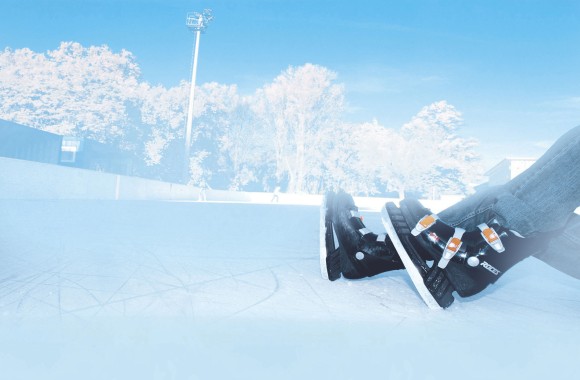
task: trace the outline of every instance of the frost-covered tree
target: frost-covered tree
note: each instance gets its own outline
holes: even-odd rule
[[[307,190],[312,193],[319,193],[327,190],[340,188],[352,192],[358,192],[360,189],[359,172],[353,169],[353,163],[356,159],[355,152],[351,139],[352,126],[341,121],[335,124],[329,124],[324,127],[314,136],[313,145],[317,147],[308,158],[308,164],[310,168],[310,178],[308,182]]]
[[[465,192],[475,173],[474,141],[458,137],[457,130],[461,124],[461,115],[447,102],[438,102],[424,108],[398,132],[384,127],[377,122],[350,124],[343,121],[344,87],[336,82],[336,74],[324,67],[311,64],[286,69],[270,83],[248,96],[240,96],[235,85],[208,83],[197,86],[194,108],[191,157],[184,157],[184,134],[190,83],[183,81],[174,87],[154,86],[141,80],[139,67],[129,51],[112,52],[107,46],[85,47],[75,42],[63,42],[56,50],[40,53],[25,49],[0,51],[0,118],[59,134],[90,138],[128,150],[141,157],[148,176],[167,180],[183,180],[183,171],[189,167],[189,183],[217,188],[270,190],[277,185],[286,186],[286,191],[318,193],[331,188],[343,188],[354,193],[374,194],[387,190],[414,191]]]
[[[138,79],[140,73],[139,68],[132,54],[125,50],[115,54],[106,46],[93,46],[86,48],[75,42],[63,42],[58,49],[44,53],[37,53],[25,48],[16,50],[6,49],[0,53],[0,117],[6,119],[58,134],[87,137],[103,142],[114,142],[131,146],[140,132],[133,129],[135,125],[130,122],[130,115],[137,106],[139,93],[144,89]]]
[[[480,174],[480,169],[477,163],[478,157],[474,150],[477,143],[474,139],[461,138],[457,133],[458,128],[462,125],[461,113],[445,101],[439,101],[425,107],[401,129],[402,140],[397,151],[395,165],[396,169],[390,182],[390,189],[399,191],[401,196],[408,190],[426,193],[455,193],[464,194],[471,190],[468,185],[475,182]]]
[[[274,145],[274,130],[262,122],[252,110],[251,96],[240,99],[237,107],[230,115],[230,122],[225,124],[219,137],[220,165],[220,174],[228,179],[228,188],[232,190],[240,190],[246,188],[250,188],[254,190],[271,190],[268,181],[275,172],[275,166],[272,158],[275,154]]]
[[[318,143],[321,138],[320,133],[328,132],[328,128],[338,124],[344,103],[344,90],[342,85],[335,84],[336,74],[326,68],[311,63],[298,67],[290,67],[275,78],[273,82],[256,92],[254,110],[265,125],[274,130],[274,160],[276,168],[276,177],[278,181],[287,180],[287,192],[300,192],[315,188],[320,175],[321,160],[312,159],[317,155]]]
[[[375,120],[369,123],[349,125],[347,135],[335,135],[338,140],[334,142],[334,148],[327,151],[328,158],[338,153],[337,165],[330,168],[334,179],[339,186],[350,192],[362,194],[371,194],[397,191],[402,198],[406,192],[416,192],[430,195],[434,193],[465,193],[470,190],[469,184],[476,182],[480,172],[474,148],[476,144],[475,140],[458,137],[457,132],[462,123],[461,114],[453,107],[442,100],[425,107],[408,123],[399,130],[384,127]],[[334,152],[335,148],[342,153]]]
[[[352,163],[353,171],[359,174],[359,190],[366,194],[382,193],[393,187],[393,180],[396,176],[398,168],[400,156],[400,151],[404,143],[403,139],[395,130],[389,129],[379,124],[376,119],[369,123],[364,123],[354,126],[352,136],[352,143],[355,150],[356,158]]]
[[[189,91],[189,82],[182,81],[179,85],[168,89],[163,86],[153,86],[145,85],[144,91],[140,95],[141,105],[140,110],[141,122],[148,127],[148,134],[144,149],[144,160],[148,166],[152,166],[159,165],[166,156],[166,152],[169,148],[174,140],[182,137],[185,124],[185,113],[187,109],[187,99]]]
[[[106,46],[84,47],[76,42],[62,42],[58,49],[44,53],[38,53],[26,48],[14,50],[8,48],[0,53],[0,118],[58,134],[88,138],[129,150],[142,159],[148,173],[159,178],[180,178],[185,162],[179,140],[183,138],[189,90],[189,83],[185,81],[174,87],[154,86],[140,79],[140,70],[133,55],[126,50],[116,53]],[[194,146],[191,152],[202,151],[207,153],[202,161],[206,163],[217,160],[219,133],[220,123],[224,122],[222,115],[234,108],[237,101],[236,88],[215,83],[208,83],[197,87],[194,114]]]
[[[226,188],[229,184],[229,178],[224,175],[222,152],[222,138],[229,131],[231,124],[236,122],[234,115],[240,101],[236,85],[224,85],[213,82],[204,84],[197,89],[194,108],[194,116],[192,134],[192,152],[203,151],[208,153],[203,162],[204,169],[210,173],[215,173],[213,183],[220,188]]]
[[[193,153],[189,160],[189,167],[190,177],[189,184],[193,185],[198,186],[204,189],[210,187],[209,184],[213,173],[212,172],[208,165],[204,165],[204,162],[210,154],[209,152],[204,150],[200,150]]]
[[[180,177],[184,161],[184,136],[190,83],[183,81],[177,86],[168,89],[162,86],[152,87],[142,95],[141,115],[143,123],[148,126],[149,134],[145,148],[145,159],[148,165],[161,171],[170,177]],[[219,166],[220,154],[220,140],[231,121],[231,114],[236,110],[239,99],[236,86],[224,85],[213,82],[196,86],[196,94],[194,104],[191,157],[198,167],[204,167],[206,173],[216,173],[220,170]],[[190,170],[191,177],[194,183],[199,176]],[[203,151],[203,157],[199,160],[199,153]],[[168,175],[167,170],[174,173]]]

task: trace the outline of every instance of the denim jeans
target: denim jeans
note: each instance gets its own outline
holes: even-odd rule
[[[470,230],[476,229],[478,224],[496,219],[504,226],[526,237],[546,233],[550,240],[546,249],[534,256],[557,269],[574,277],[580,278],[580,216],[574,214],[574,210],[580,206],[580,125],[560,137],[548,151],[528,169],[504,185],[492,187],[467,198],[438,214],[440,218],[450,225]]]

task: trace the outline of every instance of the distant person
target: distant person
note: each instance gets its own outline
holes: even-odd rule
[[[277,203],[279,202],[280,186],[276,186],[273,192],[273,197],[272,195],[271,203]]]
[[[207,183],[205,182],[204,182],[200,184],[200,189],[198,197],[198,201],[200,202],[204,202],[207,201],[207,188],[209,187]]]
[[[456,292],[463,298],[480,292],[504,274],[511,267],[529,256],[533,256],[563,272],[580,279],[580,216],[574,212],[580,205],[580,126],[564,134],[543,156],[524,172],[506,184],[492,187],[469,197],[436,215],[413,199],[403,199],[398,207],[391,202],[386,205],[381,214],[388,234],[374,234],[365,227],[351,196],[343,192],[329,192],[325,198],[324,231],[325,248],[321,252],[322,275],[332,281],[342,276],[353,279],[368,277],[391,270],[406,268],[423,300],[433,308],[450,306],[454,299],[451,292]]]

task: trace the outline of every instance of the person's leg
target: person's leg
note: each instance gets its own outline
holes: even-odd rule
[[[534,256],[560,271],[576,278],[580,279],[580,215],[573,214],[562,232],[550,240],[546,249],[540,253]]]
[[[580,223],[577,217],[572,217],[573,212],[580,204],[580,125],[564,135],[529,169],[505,185],[492,188],[469,197],[438,214],[446,226],[441,225],[432,232],[420,233],[415,241],[410,236],[412,227],[430,211],[411,201],[401,203],[401,211],[397,211],[395,206],[387,207],[392,229],[389,239],[404,237],[406,243],[401,245],[402,251],[409,250],[410,255],[397,249],[399,255],[405,254],[412,265],[417,266],[427,291],[434,295],[440,306],[447,307],[453,300],[449,292],[456,291],[463,297],[475,294],[494,282],[509,268],[530,255],[535,255],[552,266],[576,277],[580,271],[578,262]],[[483,223],[491,223],[504,241],[505,251],[495,251],[483,242],[475,241]],[[446,242],[450,242],[454,228],[467,230],[464,248],[451,262],[442,259]],[[437,264],[429,267],[425,261],[425,251],[429,252]],[[565,233],[557,234],[565,227]],[[521,239],[517,236],[525,236],[529,239]]]
[[[391,238],[420,295],[430,307],[448,307],[453,301],[453,291],[464,297],[477,294],[499,278],[514,265],[529,256],[536,255],[556,268],[561,268],[575,259],[572,255],[578,255],[578,246],[571,237],[577,239],[572,230],[566,235],[560,235],[580,203],[580,127],[576,127],[564,135],[531,167],[508,183],[474,195],[435,215],[414,200],[403,200],[399,207],[391,203],[386,205],[384,219]],[[420,258],[422,249],[431,253],[434,265]],[[567,274],[579,272],[580,268],[568,268]],[[567,248],[565,252],[556,250],[563,246]]]
[[[525,236],[562,229],[566,224],[570,216],[580,204],[580,125],[565,134],[535,163],[527,170],[506,184],[469,197],[439,214],[442,220],[452,226],[471,230],[476,229],[478,224],[496,218],[500,224]]]

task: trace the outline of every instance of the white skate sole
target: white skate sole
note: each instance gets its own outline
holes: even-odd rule
[[[437,302],[424,283],[423,278],[419,270],[415,265],[403,245],[398,236],[392,221],[385,206],[381,211],[382,222],[389,236],[411,279],[420,296],[430,309],[435,310],[442,310],[442,307]]]

